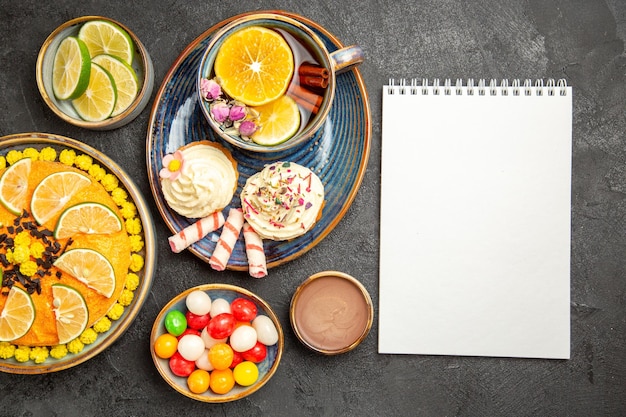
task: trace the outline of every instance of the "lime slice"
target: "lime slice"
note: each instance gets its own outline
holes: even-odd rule
[[[70,207],[61,214],[54,232],[55,239],[64,239],[75,235],[79,233],[88,234],[108,234],[117,232],[122,229],[122,223],[119,217],[108,207],[102,204],[89,202],[87,203],[81,203]]]
[[[19,338],[25,335],[31,327],[35,319],[35,312],[34,305],[30,296],[25,290],[13,285],[10,290],[4,307],[0,315],[0,341],[11,341]]]
[[[83,94],[71,102],[78,115],[84,120],[93,122],[105,120],[111,115],[115,107],[117,99],[117,91],[114,79],[109,72],[96,64],[92,63],[89,85]]]
[[[33,193],[31,201],[31,214],[40,225],[46,222],[63,209],[72,196],[73,196],[85,187],[91,184],[91,180],[84,175],[73,171],[60,171],[47,176],[38,184]]]
[[[112,265],[108,259],[98,252],[94,250],[85,248],[79,248],[66,251],[54,262],[54,266],[82,282],[99,293],[109,298],[112,296],[115,289],[115,274]]]
[[[298,131],[300,124],[300,113],[297,104],[291,97],[285,95],[263,106],[254,107],[259,114],[258,124],[260,128],[250,137],[254,142],[261,145],[268,146],[279,144],[289,139]]]
[[[106,54],[115,56],[123,60],[128,64],[132,64],[134,52],[134,45],[132,39],[126,31],[117,25],[110,22],[99,20],[95,20],[84,23],[78,33],[78,38],[84,41],[87,46],[92,57],[102,54]]]
[[[61,42],[54,56],[52,75],[52,86],[55,97],[61,100],[78,98],[86,89],[89,82],[91,68],[91,64],[89,51],[85,43],[81,40],[70,35]]]
[[[27,205],[28,178],[31,168],[31,158],[23,158],[7,168],[0,177],[0,202],[12,213],[19,216]]]
[[[129,107],[137,96],[139,89],[138,79],[134,69],[121,59],[111,55],[102,54],[94,57],[92,62],[97,64],[109,72],[113,77],[117,91],[117,99],[115,107],[110,116],[113,117],[121,113]]]
[[[86,329],[88,322],[88,310],[86,302],[80,292],[73,288],[63,284],[52,284],[53,302],[53,308],[56,319],[57,334],[59,339],[59,344],[64,344],[69,342],[78,337]]]

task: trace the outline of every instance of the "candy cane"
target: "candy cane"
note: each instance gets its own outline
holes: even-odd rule
[[[267,274],[267,269],[265,253],[264,252],[262,239],[248,223],[243,224],[243,233],[245,242],[246,254],[248,259],[249,273],[253,278],[264,278]]]
[[[231,255],[235,244],[238,238],[244,222],[243,213],[241,209],[230,209],[228,216],[225,222],[219,239],[216,245],[213,253],[209,260],[210,266],[214,269],[220,271],[224,270]]]
[[[219,229],[225,222],[224,216],[221,211],[216,211],[210,215],[199,220],[174,235],[169,237],[168,239],[171,249],[174,253],[178,253],[185,249],[194,243],[200,240],[209,233]]]

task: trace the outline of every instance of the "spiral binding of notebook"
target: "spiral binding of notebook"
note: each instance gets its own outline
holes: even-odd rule
[[[567,81],[563,79],[547,79],[545,83],[543,79],[532,80],[528,79],[523,80],[515,79],[510,83],[508,79],[499,80],[493,79],[488,80],[484,79],[475,80],[471,78],[467,79],[464,84],[463,79],[456,79],[454,84],[450,78],[442,81],[437,78],[433,79],[431,84],[428,79],[421,79],[412,78],[408,84],[406,79],[399,79],[397,85],[394,79],[389,79],[389,85],[385,86],[388,94],[395,94],[426,95],[430,94],[439,95],[489,95],[493,96],[500,95],[506,96],[510,95],[519,96],[544,95],[553,96],[557,94],[563,96],[567,95]]]

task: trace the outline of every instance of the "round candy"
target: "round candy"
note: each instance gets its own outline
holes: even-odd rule
[[[192,334],[187,334],[180,339],[178,343],[178,351],[181,355],[181,356],[187,360],[195,362],[205,351],[205,347],[204,342],[200,336]]]
[[[218,339],[230,336],[235,328],[236,320],[231,313],[221,313],[216,316],[212,317],[207,326],[208,334],[213,338]]]
[[[262,343],[268,346],[274,345],[278,340],[278,333],[276,328],[274,324],[271,319],[267,316],[263,315],[258,315],[252,322],[252,326],[256,331],[258,340]]]
[[[235,299],[231,303],[231,311],[232,313],[238,321],[251,321],[256,317],[257,313],[257,308],[253,301],[240,297]]]
[[[187,384],[191,392],[198,394],[204,393],[209,389],[210,381],[210,374],[205,370],[200,369],[196,369],[191,373],[187,379]]]
[[[186,311],[185,315],[187,322],[188,327],[198,330],[202,330],[208,323],[210,319],[210,315],[207,313],[203,315],[197,315],[190,311]]]
[[[222,298],[218,298],[212,301],[210,313],[211,317],[214,317],[220,314],[225,313],[231,313],[231,308],[229,302]]]
[[[176,337],[169,333],[163,333],[155,340],[154,347],[155,354],[160,358],[165,359],[169,358],[177,351],[178,341]]]
[[[211,308],[211,299],[209,295],[205,292],[200,290],[194,290],[188,294],[185,301],[188,310],[194,314],[201,316],[210,312]]]
[[[267,350],[265,345],[257,341],[254,347],[244,352],[241,352],[242,356],[245,361],[250,361],[255,363],[259,363],[263,361],[267,355]]]
[[[214,368],[209,359],[208,354],[208,349],[205,349],[204,353],[195,361],[196,367],[207,371],[212,371]]]
[[[230,368],[228,368],[221,370],[214,370],[211,374],[210,383],[210,387],[213,392],[217,394],[226,394],[234,387],[235,383],[233,372]]]
[[[218,370],[229,368],[232,362],[234,355],[231,346],[226,343],[218,343],[210,348],[208,354],[209,360],[215,369]]]
[[[187,328],[187,324],[185,316],[183,313],[177,310],[172,310],[166,314],[165,319],[165,326],[168,332],[174,336],[178,336],[182,334],[185,330]]]
[[[250,349],[256,344],[257,340],[257,333],[255,329],[251,326],[247,325],[243,325],[236,328],[233,332],[230,337],[230,344],[233,350],[238,352],[242,352],[246,351]]]
[[[169,365],[172,372],[176,375],[182,377],[186,377],[190,375],[196,367],[194,361],[189,361],[182,357],[179,352],[175,352],[173,356],[169,360]]]
[[[233,373],[234,378],[236,383],[242,386],[249,386],[253,384],[257,381],[259,374],[258,366],[254,363],[249,361],[244,361],[239,364],[234,368]]]

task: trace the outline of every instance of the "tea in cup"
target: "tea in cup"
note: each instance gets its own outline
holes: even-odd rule
[[[223,139],[236,147],[259,152],[273,152],[285,150],[308,140],[323,126],[328,115],[334,98],[337,74],[349,70],[363,61],[363,52],[359,46],[351,46],[329,52],[322,40],[306,25],[292,18],[276,13],[258,13],[236,19],[216,32],[210,41],[202,58],[198,72],[197,89],[202,111],[214,131]]]

